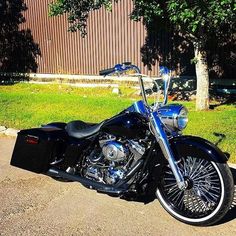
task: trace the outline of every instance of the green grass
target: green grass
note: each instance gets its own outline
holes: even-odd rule
[[[121,88],[122,95],[118,95],[112,94],[112,88],[77,88],[60,85],[44,85],[22,84],[17,84],[12,86],[0,86],[0,105],[1,109],[0,116],[0,125],[21,129],[35,127],[54,121],[62,121],[66,122],[79,119],[92,122],[99,122],[116,114],[133,103],[136,100],[141,99],[135,95],[135,91],[127,87]],[[218,139],[213,132],[224,134],[226,137],[218,146],[224,151],[230,153],[230,161],[236,163],[236,109],[235,105],[221,105],[212,110],[205,112],[196,112],[194,102],[182,102],[189,109],[189,123],[183,134],[188,134],[200,136],[215,143]]]

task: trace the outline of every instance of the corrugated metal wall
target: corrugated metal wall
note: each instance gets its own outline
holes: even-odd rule
[[[144,68],[141,60],[140,47],[144,44],[146,33],[144,26],[141,22],[134,22],[129,19],[129,16],[132,11],[132,0],[121,1],[113,6],[113,12],[108,12],[103,8],[92,13],[88,21],[87,34],[86,38],[82,38],[79,32],[71,33],[67,31],[68,27],[66,16],[48,18],[48,4],[53,0],[25,0],[28,10],[24,13],[26,20],[22,27],[29,28],[32,32],[35,42],[39,43],[42,55],[38,60],[38,73],[58,73],[81,74],[98,74],[100,69],[111,67],[120,62],[129,61],[141,67],[143,73],[148,73],[147,68]],[[150,74],[157,75],[157,65]]]

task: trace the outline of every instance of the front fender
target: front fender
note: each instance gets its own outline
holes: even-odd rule
[[[210,161],[212,161],[220,163],[226,163],[228,160],[227,156],[216,146],[212,143],[202,138],[194,136],[176,136],[178,137],[170,138],[169,142],[173,151],[176,156],[181,156],[192,155],[197,154],[197,156],[201,155],[201,157]]]
[[[176,159],[177,161],[181,157],[191,156],[194,157],[194,156],[218,163],[226,163],[228,159],[224,153],[220,149],[210,142],[202,138],[193,136],[178,136],[170,139],[169,140],[170,145]],[[149,172],[150,174],[148,184],[146,188],[146,194],[149,196],[155,196],[155,192],[161,178],[163,167],[164,165],[168,164],[161,151],[160,147],[157,145],[153,151],[151,155],[152,157],[149,162]]]

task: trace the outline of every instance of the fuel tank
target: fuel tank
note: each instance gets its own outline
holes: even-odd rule
[[[137,113],[125,112],[123,112],[106,121],[105,122],[102,127],[101,131],[118,136],[125,137],[131,139],[140,139],[145,138],[146,132],[148,128],[148,123],[147,119],[142,116],[141,114]]]

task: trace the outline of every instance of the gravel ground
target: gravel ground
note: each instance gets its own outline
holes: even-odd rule
[[[105,235],[156,235],[154,236],[163,235],[180,236],[189,235],[236,235],[236,193],[234,204],[225,218],[217,225],[205,228],[189,226],[177,221],[164,211],[157,200],[146,205],[139,202],[130,202],[116,198],[113,198],[103,194],[99,194],[94,191],[86,189],[78,183],[68,183],[55,181],[49,177],[35,174],[10,166],[9,163],[15,141],[13,138],[0,138],[0,235]],[[235,177],[236,170],[232,169]]]

